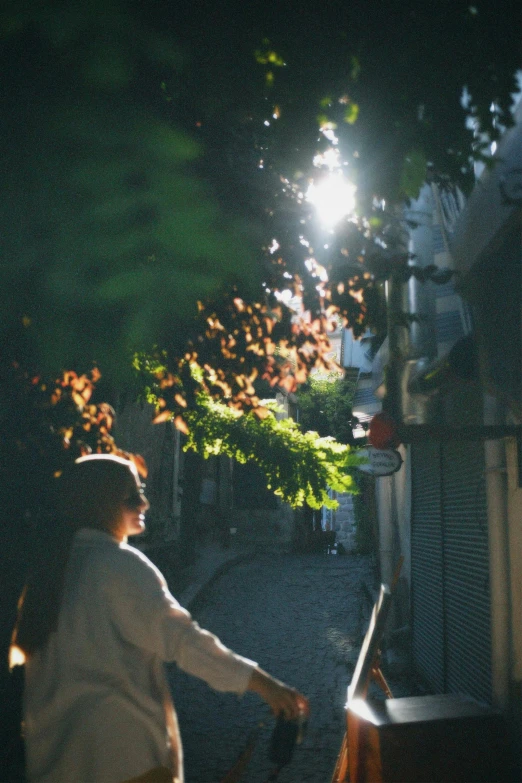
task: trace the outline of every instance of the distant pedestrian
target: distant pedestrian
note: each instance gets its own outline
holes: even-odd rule
[[[253,662],[230,651],[215,636],[200,628],[169,592],[163,576],[142,553],[127,544],[127,537],[144,531],[144,515],[149,505],[143,493],[134,464],[110,454],[80,458],[59,480],[59,513],[52,546],[47,548],[23,590],[11,651],[26,655],[24,714],[28,780],[32,783],[122,783],[139,776],[142,780],[183,782],[182,752],[176,717],[162,663],[174,660],[182,669],[205,680],[213,689],[241,694],[247,690],[256,691],[275,712],[289,719],[308,714],[308,702],[301,694],[265,673]]]

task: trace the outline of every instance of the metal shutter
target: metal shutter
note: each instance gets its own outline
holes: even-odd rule
[[[442,448],[445,585],[446,631],[447,644],[446,655],[446,691],[451,692],[463,692],[485,702],[491,702],[491,645],[488,530],[484,466],[484,448],[482,443],[467,443],[451,442]]]
[[[411,567],[413,619],[412,633],[413,655],[417,670],[435,691],[443,692],[445,683],[443,595],[443,544],[441,520],[441,463],[439,446],[435,444],[412,445],[412,512]]]
[[[483,447],[481,443],[452,442],[448,444],[423,444],[412,447],[412,607],[413,655],[417,671],[435,692],[462,692],[486,702],[491,702],[491,654],[488,540]]]

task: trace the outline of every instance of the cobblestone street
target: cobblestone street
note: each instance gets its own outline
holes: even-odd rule
[[[312,715],[304,742],[297,747],[292,763],[283,769],[278,779],[282,783],[329,783],[344,732],[344,702],[361,639],[366,629],[369,609],[361,583],[372,584],[371,562],[368,557],[346,556],[270,554],[237,565],[218,579],[194,615],[202,626],[214,632],[232,649],[257,661],[261,667],[302,691],[310,699]],[[171,680],[184,743],[187,783],[218,783],[248,743],[249,734],[260,722],[264,722],[252,758],[241,780],[247,783],[265,783],[273,767],[268,760],[269,740],[274,724],[267,708],[256,695],[248,694],[241,699],[229,694],[217,694],[201,682],[178,671],[172,671]]]

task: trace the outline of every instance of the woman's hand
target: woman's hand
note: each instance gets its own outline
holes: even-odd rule
[[[287,720],[296,719],[300,717],[308,718],[310,711],[308,700],[301,694],[297,691],[271,676],[259,668],[253,670],[249,683],[248,689],[257,693],[264,699],[271,708],[275,716],[279,716],[282,712]]]

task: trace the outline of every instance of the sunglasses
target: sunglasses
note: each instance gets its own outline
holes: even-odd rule
[[[123,500],[123,504],[128,508],[134,509],[139,507],[145,503],[145,497],[143,493],[143,489],[139,490],[135,489],[128,497]]]

